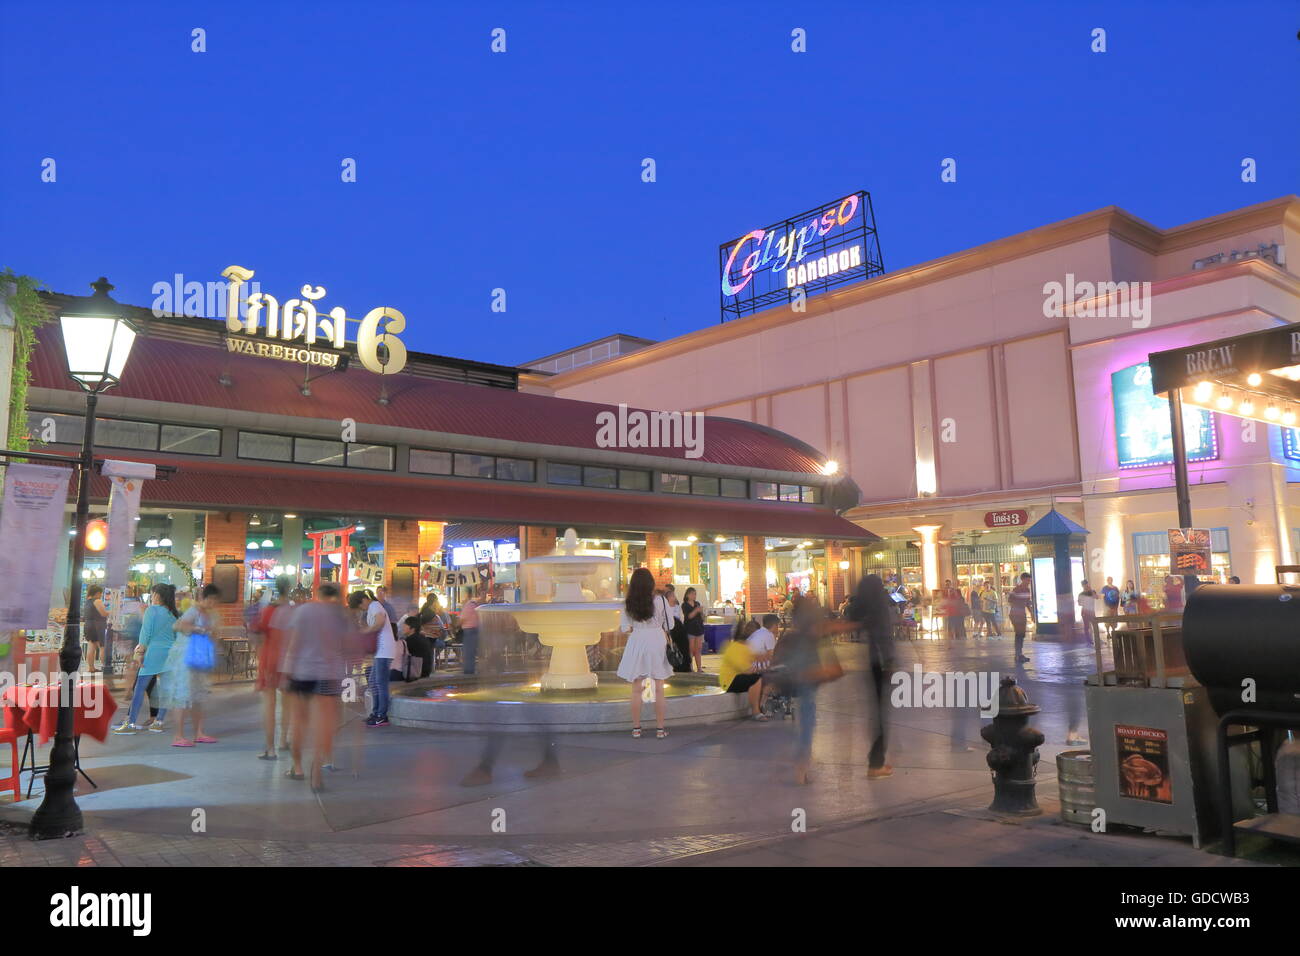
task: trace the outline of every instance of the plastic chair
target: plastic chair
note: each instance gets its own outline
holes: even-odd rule
[[[0,727],[0,745],[8,743],[11,751],[10,766],[11,775],[7,777],[0,777],[0,789],[12,789],[15,802],[22,800],[21,785],[21,767],[18,748],[19,731],[8,726]],[[8,708],[0,708],[0,719],[4,719],[4,714]]]

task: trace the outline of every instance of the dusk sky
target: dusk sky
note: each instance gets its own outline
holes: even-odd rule
[[[0,265],[34,276],[56,291],[88,295],[87,282],[106,273],[120,301],[148,306],[156,281],[215,279],[232,262],[255,269],[263,289],[285,300],[307,282],[328,288],[323,308],[342,304],[354,318],[381,304],[404,311],[410,348],[512,365],[616,331],[662,340],[718,322],[718,243],[861,188],[872,193],[887,272],[1113,203],[1163,228],[1299,191],[1300,6],[1293,2],[929,4],[718,2],[547,4],[272,3],[5,3],[0,80],[8,110],[0,142],[0,192],[5,226]],[[1258,182],[1240,181],[1244,157],[1258,161]],[[940,182],[940,163],[956,158],[957,182]],[[1090,32],[1105,28],[1107,52],[1092,53]],[[492,29],[506,30],[506,53],[490,51]],[[57,182],[41,182],[43,159],[57,161]],[[193,28],[206,30],[206,53],[191,52]],[[493,289],[506,289],[506,313],[491,312]],[[806,30],[807,53],[791,51],[793,29]],[[341,181],[343,159],[356,159],[357,182]],[[642,182],[642,159],[655,159],[657,182]]]

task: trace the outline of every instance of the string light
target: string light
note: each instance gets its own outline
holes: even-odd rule
[[[1257,372],[1248,374],[1247,383],[1252,387],[1258,387],[1262,382],[1262,376]]]
[[[1212,397],[1213,387],[1209,381],[1201,381],[1195,386],[1194,395],[1194,399],[1199,402],[1204,403]]]
[[[1232,403],[1232,399],[1229,393],[1224,389],[1217,400],[1217,406],[1224,411],[1231,407]]]

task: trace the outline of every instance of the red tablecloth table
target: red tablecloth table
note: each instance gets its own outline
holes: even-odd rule
[[[5,710],[6,727],[14,728],[20,733],[32,733],[42,746],[56,733],[57,727],[59,687],[56,683],[31,686],[11,686],[0,697],[0,704]],[[75,688],[72,701],[74,716],[74,736],[89,735],[102,742],[106,739],[118,706],[103,681],[81,683]]]

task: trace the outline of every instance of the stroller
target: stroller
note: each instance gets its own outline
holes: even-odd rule
[[[795,706],[788,682],[783,679],[783,673],[786,669],[784,665],[776,664],[768,669],[764,676],[764,684],[768,689],[760,706],[760,712],[769,717],[779,717],[783,720],[787,718],[795,720]]]

